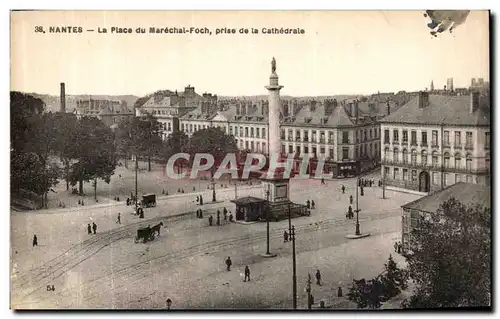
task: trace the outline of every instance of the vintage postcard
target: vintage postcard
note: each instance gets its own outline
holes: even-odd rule
[[[491,259],[490,12],[485,10],[357,11],[33,11],[11,10],[10,163],[10,304],[12,309],[162,309],[166,310],[221,309],[357,310],[366,309],[491,309]]]

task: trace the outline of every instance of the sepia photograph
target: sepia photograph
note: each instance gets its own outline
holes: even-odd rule
[[[351,311],[372,310],[492,310],[491,113],[490,37],[492,14],[489,10],[253,11],[98,11],[10,10],[10,219],[9,234],[10,310],[232,310]]]

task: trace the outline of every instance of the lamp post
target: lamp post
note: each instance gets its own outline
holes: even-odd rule
[[[289,201],[288,206],[288,214],[289,230],[289,235],[291,232],[291,227],[292,229],[291,222],[291,204]]]
[[[212,177],[212,202],[216,203],[214,202],[216,202],[216,198],[215,185],[216,183],[214,179]]]
[[[382,185],[383,195],[383,199],[386,199],[385,195],[386,183],[386,174],[385,167],[383,167],[383,174]]]
[[[312,307],[311,289],[311,284],[312,282],[310,273],[308,273],[307,287],[306,290],[307,292],[308,306],[309,311]]]
[[[138,204],[138,168],[138,158],[136,154],[135,159],[135,211],[137,214]]]
[[[290,237],[292,241],[292,245],[293,267],[293,275],[292,279],[293,287],[293,309],[297,309],[297,287],[296,266],[296,260],[295,239],[295,230],[294,226],[291,226]]]
[[[356,226],[355,235],[358,236],[362,233],[360,233],[359,216],[359,198],[358,194],[359,182],[359,176],[357,180],[356,191]]]
[[[266,194],[267,204],[268,204],[266,208],[266,214],[267,232],[267,247],[266,254],[269,255],[270,255],[270,235],[269,216],[269,197],[270,193],[269,190],[266,190]]]

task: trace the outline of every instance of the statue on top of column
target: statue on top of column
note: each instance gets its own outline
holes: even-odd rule
[[[273,58],[271,63],[272,69],[272,73],[275,73],[276,71],[276,61],[274,57]]]

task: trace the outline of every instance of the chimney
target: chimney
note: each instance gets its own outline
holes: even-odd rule
[[[65,113],[66,112],[65,105],[65,98],[66,100],[65,93],[65,83],[63,82],[61,83],[60,84],[60,111],[61,113]]]
[[[478,91],[472,91],[470,95],[470,112],[471,114],[475,112],[479,107],[479,100],[480,100]]]
[[[419,109],[421,109],[426,108],[429,104],[429,94],[428,92],[424,92],[420,91],[418,97],[418,105]]]
[[[236,115],[238,115],[239,117],[240,113],[240,106],[238,103],[236,106]]]
[[[360,101],[356,100],[353,105],[354,105],[354,115],[356,119],[356,123],[358,121],[359,111],[359,102]]]
[[[390,115],[391,109],[390,110],[390,105],[389,101],[386,102],[387,108],[387,115]]]

